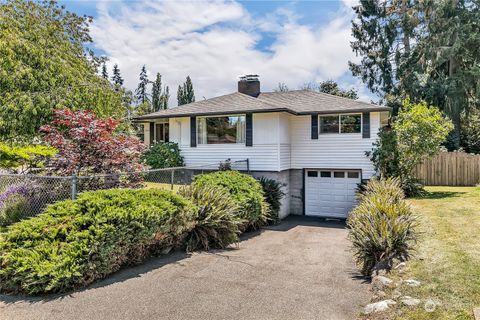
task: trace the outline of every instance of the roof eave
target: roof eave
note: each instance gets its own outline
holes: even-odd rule
[[[196,113],[178,114],[156,115],[149,115],[137,117],[132,119],[132,121],[137,122],[148,122],[148,120],[152,120],[166,118],[192,117],[195,116],[206,116],[225,115],[229,115],[249,113],[260,113],[283,112],[287,112],[291,114],[297,115],[297,113],[287,108],[273,108],[271,109],[256,109],[248,110],[226,111],[222,111],[206,112]]]
[[[392,108],[388,107],[382,107],[378,106],[380,107],[359,108],[351,109],[336,109],[317,111],[304,111],[298,112],[295,114],[299,115],[303,115],[322,114],[343,113],[354,113],[367,112],[371,112],[392,111]]]

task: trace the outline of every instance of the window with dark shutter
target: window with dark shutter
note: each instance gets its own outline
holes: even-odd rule
[[[190,146],[192,147],[196,147],[197,145],[197,137],[196,122],[196,118],[197,117],[194,116],[190,117],[190,139],[191,137]]]
[[[362,115],[362,122],[363,120],[362,127],[362,137],[365,138],[370,138],[370,113],[368,112],[364,112]]]
[[[318,139],[318,134],[319,130],[318,125],[318,116],[317,114],[313,114],[312,116],[311,114],[311,139]]]
[[[153,145],[155,139],[154,132],[154,128],[155,124],[152,122],[150,122],[149,125],[150,142],[150,145]]]
[[[246,136],[245,138],[246,146],[253,146],[253,124],[252,113],[247,113],[246,116]]]

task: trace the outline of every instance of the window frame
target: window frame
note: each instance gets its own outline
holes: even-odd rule
[[[196,133],[197,147],[200,146],[205,146],[226,145],[246,145],[246,114],[224,114],[222,115],[215,115],[197,116],[196,119]],[[208,143],[208,136],[206,142],[207,143],[201,143],[199,139],[200,139],[200,134],[199,130],[200,128],[199,123],[200,119],[215,118],[222,118],[224,117],[243,117],[244,119],[244,133],[243,131],[244,140],[243,142],[227,143]],[[208,131],[206,127],[207,133],[207,137],[208,135]]]
[[[161,119],[154,122],[154,141],[152,142],[156,143],[169,142],[170,140],[170,126],[169,119]],[[161,134],[163,138],[163,140],[158,141],[157,139],[158,131],[157,133],[158,127],[159,124],[163,125],[162,127],[163,129]],[[165,128],[165,125],[169,126],[168,127],[168,129]],[[167,132],[167,137],[166,135]]]
[[[318,117],[318,131],[319,135],[334,135],[338,134],[347,135],[362,135],[363,133],[363,113],[359,112],[354,112],[356,113],[345,113],[323,114],[319,114]],[[341,120],[341,116],[356,116],[354,115],[360,116],[360,132],[341,132],[342,124]],[[338,132],[324,132],[326,133],[321,132],[321,117],[331,117],[333,116],[337,116],[338,118]]]

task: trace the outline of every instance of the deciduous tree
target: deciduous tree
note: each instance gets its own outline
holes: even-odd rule
[[[57,156],[51,160],[51,164],[57,174],[66,175],[83,175],[95,173],[114,173],[141,170],[140,157],[145,148],[144,144],[136,137],[117,132],[119,122],[111,118],[105,119],[100,119],[91,111],[74,111],[67,109],[55,110],[55,117],[52,123],[41,128],[44,141],[59,151]]]
[[[38,129],[52,118],[54,110],[68,105],[73,109],[83,109],[86,105],[101,117],[121,117],[125,114],[121,105],[122,95],[112,89],[110,84],[97,73],[101,60],[83,45],[92,41],[89,34],[89,26],[91,18],[74,14],[57,5],[55,1],[8,0],[0,2],[0,136],[5,140],[26,140],[38,134]]]

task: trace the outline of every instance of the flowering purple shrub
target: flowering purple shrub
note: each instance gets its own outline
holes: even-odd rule
[[[0,195],[0,226],[5,226],[19,221],[23,219],[34,215],[40,212],[44,208],[38,196],[38,185],[30,181],[28,181],[7,187]]]

